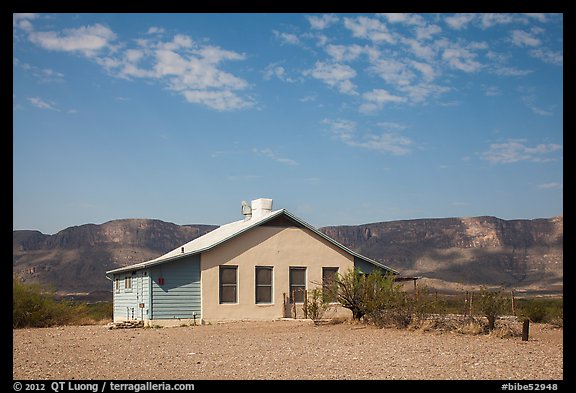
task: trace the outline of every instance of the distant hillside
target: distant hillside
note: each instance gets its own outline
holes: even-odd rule
[[[354,250],[399,270],[404,275],[425,276],[422,282],[439,289],[456,290],[471,286],[490,285],[524,289],[534,292],[561,293],[563,285],[563,216],[546,219],[522,220],[504,220],[492,217],[424,219],[386,222],[354,226],[338,226],[321,228],[324,233]]]
[[[529,220],[503,220],[493,217],[475,217],[408,220],[376,223],[354,226],[334,226],[319,229],[347,247],[396,269],[404,275],[425,276],[421,282],[440,290],[451,291],[482,285],[506,286],[541,293],[561,293],[563,286],[563,217]],[[36,231],[13,231],[13,273],[26,281],[48,283],[63,293],[91,293],[94,298],[111,297],[111,283],[105,278],[105,271],[152,259],[216,228],[212,225],[178,225],[157,220],[139,219],[113,220],[100,225],[89,224],[67,228],[54,235],[46,235]]]
[[[62,292],[79,292],[110,291],[111,285],[104,275],[107,270],[152,259],[212,230],[218,226],[206,225],[186,225],[182,226],[158,220],[142,219],[124,219],[111,221],[100,225],[89,224],[67,228],[53,235],[45,235],[37,231],[13,231],[13,273],[27,281],[49,283]]]

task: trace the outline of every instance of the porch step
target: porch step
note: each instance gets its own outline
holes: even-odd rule
[[[144,327],[144,322],[141,320],[138,321],[134,320],[132,321],[125,321],[112,323],[108,324],[108,328],[111,329],[123,329],[136,328],[140,328]]]

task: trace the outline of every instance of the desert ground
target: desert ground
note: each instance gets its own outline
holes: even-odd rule
[[[521,337],[500,338],[493,335],[471,335],[458,333],[384,328],[350,322],[316,325],[306,320],[280,320],[265,322],[239,322],[166,328],[110,329],[101,325],[22,329],[13,330],[13,379],[57,379],[156,380],[160,379],[181,380],[345,380],[558,380],[563,379],[563,329],[543,324],[530,324],[530,340],[522,342]]]

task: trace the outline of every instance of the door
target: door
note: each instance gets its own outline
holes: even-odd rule
[[[144,307],[145,309],[144,293],[145,289],[144,288],[144,273],[141,269],[136,274],[135,280],[136,292],[136,312],[135,319],[140,320],[144,320]]]

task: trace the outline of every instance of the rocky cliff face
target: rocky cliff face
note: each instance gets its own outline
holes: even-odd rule
[[[561,293],[563,274],[563,217],[529,220],[503,220],[493,217],[422,219],[374,223],[355,226],[337,226],[321,228],[323,232],[345,246],[398,270],[404,275],[423,276],[422,283],[440,290],[456,290],[482,285],[505,286],[537,292]],[[105,271],[152,259],[216,228],[210,225],[190,225],[182,226],[157,220],[137,219],[114,220],[100,225],[90,224],[68,228],[54,235],[46,235],[36,231],[13,231],[13,273],[26,281],[49,283],[61,292],[79,292],[110,291],[110,283],[105,276]]]
[[[360,253],[401,271],[403,275],[424,276],[423,282],[435,287],[454,290],[468,286],[486,285],[511,287],[543,292],[558,292],[562,291],[563,265],[563,217],[529,220],[503,220],[493,217],[475,217],[467,218],[423,219],[377,223],[355,226],[327,227],[320,229],[329,236]]]
[[[157,220],[139,219],[113,220],[100,225],[89,224],[68,228],[53,235],[45,235],[37,231],[13,231],[13,273],[26,281],[49,283],[62,292],[86,292],[110,290],[110,283],[104,275],[107,270],[141,262],[154,258],[202,235],[218,227],[210,225],[190,225],[182,226]]]

